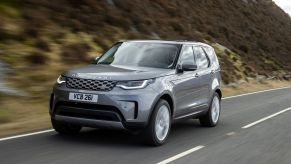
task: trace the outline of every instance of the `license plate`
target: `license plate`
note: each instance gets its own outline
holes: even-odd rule
[[[70,93],[69,96],[69,100],[81,101],[86,102],[97,102],[98,100],[98,95],[89,94],[77,93]]]

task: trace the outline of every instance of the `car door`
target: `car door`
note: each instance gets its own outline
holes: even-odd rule
[[[197,76],[199,76],[200,84],[200,89],[199,100],[198,100],[201,105],[201,108],[206,108],[210,99],[210,91],[214,73],[211,69],[210,64],[211,64],[209,58],[201,46],[194,46],[193,48],[195,56],[197,67],[198,67],[197,72]]]
[[[174,92],[176,100],[176,107],[175,116],[179,118],[179,117],[195,112],[197,106],[199,106],[199,95],[201,91],[199,79],[196,75],[196,71],[185,71],[181,73],[177,73],[175,78],[172,82],[174,85]],[[192,64],[195,64],[194,56],[193,51],[192,45],[184,45],[180,54],[179,60],[177,65],[181,65],[184,62],[188,62],[186,63],[192,62]]]

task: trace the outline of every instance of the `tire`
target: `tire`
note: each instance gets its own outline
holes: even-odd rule
[[[154,108],[148,125],[143,133],[144,136],[143,136],[146,143],[147,144],[153,146],[159,146],[165,143],[165,142],[168,137],[170,131],[171,125],[171,112],[170,107],[167,101],[166,101],[162,99],[158,101],[158,102]]]
[[[213,127],[217,125],[219,121],[221,105],[220,102],[220,95],[219,97],[218,93],[214,93],[210,106],[207,113],[199,118],[200,124],[203,126],[209,127]]]
[[[60,133],[58,134],[63,134],[67,135],[71,134],[75,134],[79,133],[82,127],[80,126],[70,124],[62,122],[57,121],[53,119],[51,119],[51,121],[52,125],[56,132]]]

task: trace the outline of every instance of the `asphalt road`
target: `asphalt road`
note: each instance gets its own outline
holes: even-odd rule
[[[139,163],[166,163],[170,161],[173,163],[210,164],[243,164],[247,163],[266,164],[291,164],[291,107],[291,89],[289,88],[229,98],[222,100],[222,113],[220,124],[214,128],[209,128],[201,127],[197,120],[191,120],[173,125],[172,130],[167,143],[160,147],[152,147],[144,146],[138,137],[125,132],[104,130],[94,130],[88,129],[76,136],[61,136],[51,132],[7,140],[0,140],[0,164],[44,164],[48,163],[52,164],[97,163],[124,163],[128,164]]]

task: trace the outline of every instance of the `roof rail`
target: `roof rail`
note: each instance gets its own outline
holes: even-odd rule
[[[180,42],[187,42],[189,40],[175,40],[173,41]]]

